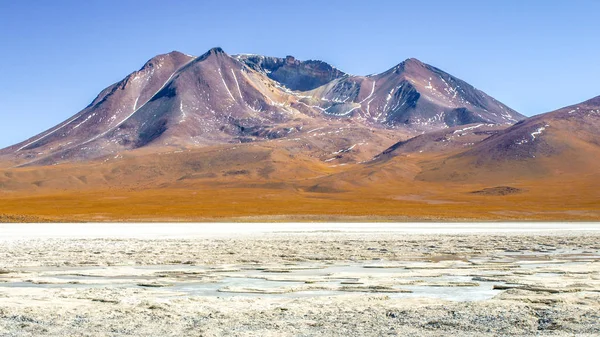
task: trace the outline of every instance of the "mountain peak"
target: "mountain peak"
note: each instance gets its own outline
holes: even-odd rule
[[[208,52],[208,53],[217,55],[218,54],[225,54],[224,50],[220,47],[213,47],[215,48],[211,48]]]
[[[288,64],[294,64],[296,62],[296,58],[294,56],[288,55],[287,57],[286,55],[285,62]]]
[[[419,60],[415,58],[407,58],[407,59],[400,63],[398,66],[404,69],[409,68],[413,68],[413,69],[417,68],[421,68],[426,67],[426,64]]]
[[[423,65],[424,63],[419,60],[415,58],[408,58],[402,63],[408,64],[412,64]]]
[[[170,52],[163,55],[178,56],[190,56],[182,52],[175,50],[174,50]]]
[[[221,47],[215,47],[210,49],[205,53],[195,59],[194,62],[201,62],[211,57],[218,57],[216,56],[223,55],[228,56]]]
[[[168,53],[160,54],[155,56],[146,62],[140,69],[140,71],[145,69],[150,68],[157,66],[161,64],[167,60],[173,60],[177,62],[184,62],[194,57],[193,56],[185,54],[181,52],[175,50]]]
[[[406,59],[395,66],[382,73],[376,75],[387,75],[392,73],[396,73],[398,74],[403,72],[407,70],[407,69],[411,69],[418,70],[416,69],[427,67],[427,65],[421,61],[415,58],[408,58]],[[373,76],[375,75],[371,75],[369,76]]]

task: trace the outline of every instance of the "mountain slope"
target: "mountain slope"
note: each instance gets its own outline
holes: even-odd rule
[[[138,71],[132,73],[123,80],[108,87],[97,96],[91,104],[70,119],[50,129],[23,142],[4,149],[1,153],[13,152],[18,156],[22,156],[27,159],[35,157],[39,153],[45,153],[51,150],[56,152],[67,148],[73,144],[83,144],[89,141],[96,135],[102,134],[117,126],[135,111],[148,102],[170,79],[179,68],[193,59],[192,57],[178,52],[171,53],[157,56],[150,60]]]
[[[493,135],[465,151],[454,155],[424,171],[419,178],[428,180],[467,179],[484,179],[513,177],[517,178],[538,177],[561,174],[584,174],[591,175],[600,173],[600,96],[587,101],[530,118]]]
[[[463,151],[467,148],[472,146],[493,135],[500,132],[508,127],[507,125],[483,124],[476,124],[464,125],[427,133],[411,138],[407,140],[398,142],[378,155],[376,159],[381,160],[388,159],[395,156],[413,153],[441,153],[448,154],[457,151]]]

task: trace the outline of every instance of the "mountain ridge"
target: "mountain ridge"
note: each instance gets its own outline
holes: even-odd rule
[[[524,117],[461,80],[413,58],[408,59],[380,74],[365,76],[349,75],[322,61],[300,61],[291,56],[278,58],[256,55],[228,55],[221,47],[216,47],[197,57],[174,51],[151,58],[139,70],[101,91],[89,105],[69,119],[25,141],[0,150],[1,155],[20,165],[49,165],[67,161],[88,160],[147,146],[208,146],[212,144],[251,142],[282,138],[305,132],[305,128],[314,128],[328,124],[361,126],[366,129],[399,130],[399,134],[425,132],[476,122],[499,124],[516,122]]]

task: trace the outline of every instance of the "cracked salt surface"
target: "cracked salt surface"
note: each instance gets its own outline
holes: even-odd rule
[[[332,335],[340,333],[351,336],[420,335],[584,335],[599,331],[598,312],[600,261],[591,256],[600,255],[599,224],[498,223],[342,224],[106,224],[86,224],[0,225],[1,261],[0,284],[21,282],[21,287],[0,287],[3,314],[0,324],[8,335],[85,335],[189,335],[201,330],[207,335]],[[540,331],[540,317],[552,319],[551,331]],[[506,290],[490,290],[489,284],[497,285]],[[389,293],[390,288],[413,293]],[[74,276],[80,284],[66,284]],[[548,264],[558,259],[565,263]]]
[[[1,283],[0,288],[82,289],[107,287],[123,289],[132,288],[144,288],[161,281],[158,286],[164,291],[163,297],[188,297],[192,296],[225,297],[239,296],[248,297],[281,297],[290,298],[346,295],[350,292],[357,293],[384,294],[392,298],[432,298],[453,301],[477,301],[490,299],[501,292],[492,288],[494,284],[505,284],[501,282],[477,282],[470,286],[455,286],[451,283],[471,283],[474,277],[460,276],[418,277],[407,273],[412,272],[400,266],[396,268],[384,265],[362,264],[329,266],[299,265],[281,269],[271,269],[267,268],[231,270],[210,269],[200,266],[137,266],[129,268],[113,267],[88,269],[76,268],[72,270],[67,268],[44,268],[45,272],[38,271],[40,279],[36,282],[20,281]],[[419,264],[406,262],[407,266]],[[359,286],[356,288],[344,288],[349,286]],[[127,275],[118,274],[129,271]],[[20,273],[27,272],[21,269]],[[181,276],[179,280],[175,275]]]

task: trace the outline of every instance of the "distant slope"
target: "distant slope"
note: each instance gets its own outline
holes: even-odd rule
[[[480,123],[460,126],[427,133],[396,143],[375,158],[381,160],[396,156],[411,153],[433,153],[437,152],[449,154],[455,151],[463,151],[468,148],[491,136],[500,132],[508,127],[507,125],[485,124]]]
[[[600,96],[585,102],[533,117],[518,123],[482,141],[466,151],[456,154],[424,171],[420,176],[422,180],[444,180],[487,179],[511,176],[523,178],[532,177],[540,177],[559,174],[600,174]]]

